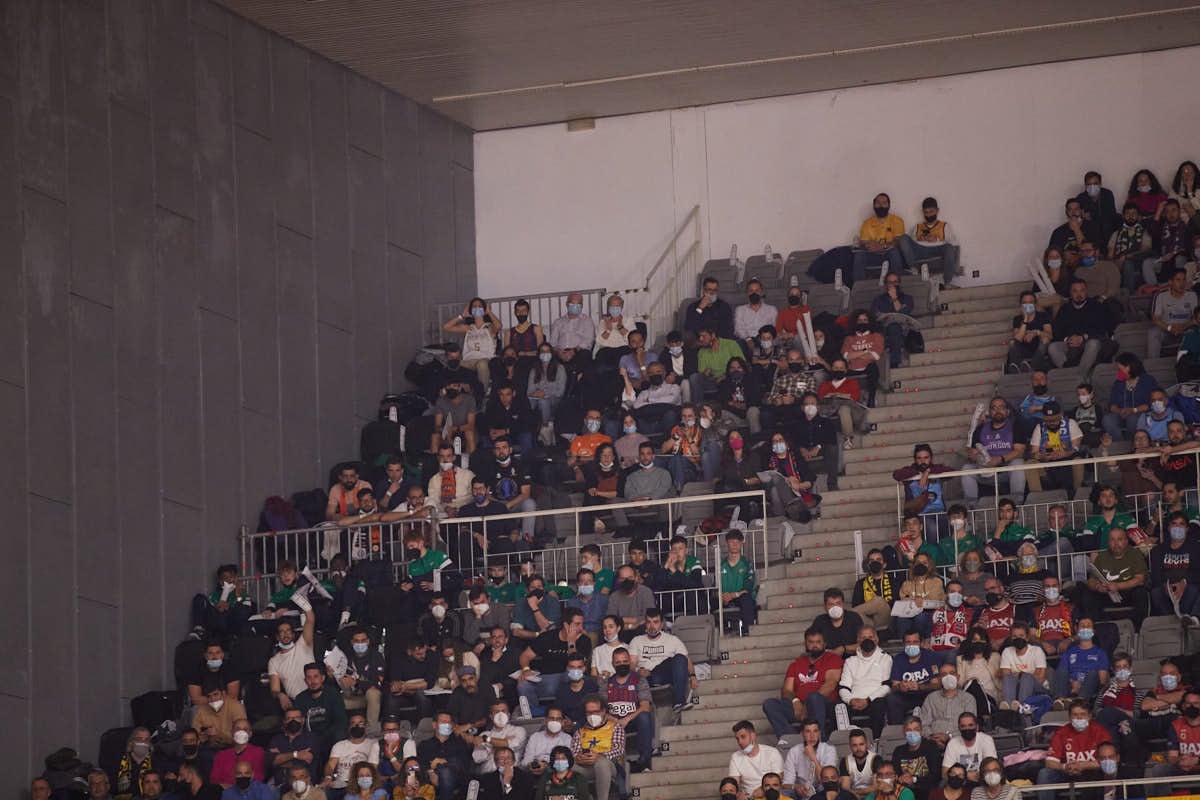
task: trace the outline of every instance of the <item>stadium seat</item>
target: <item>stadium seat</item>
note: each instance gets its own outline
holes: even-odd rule
[[[1152,659],[1136,659],[1133,663],[1132,668],[1134,685],[1148,690],[1157,685],[1160,664],[1158,660]]]
[[[674,621],[671,632],[684,643],[693,662],[713,660],[719,657],[716,629],[712,617],[708,615],[691,615],[677,617]]]
[[[1138,658],[1143,659],[1152,659],[1156,661],[1172,656],[1183,654],[1186,649],[1186,637],[1184,625],[1176,616],[1150,616],[1143,621],[1138,638]]]

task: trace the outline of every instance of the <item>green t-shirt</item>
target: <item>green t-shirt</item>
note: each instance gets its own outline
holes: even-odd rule
[[[957,564],[955,539],[948,537],[938,543],[935,554],[931,554],[937,566],[952,566]],[[961,554],[970,550],[980,550],[982,545],[973,534],[967,534],[961,539],[957,540],[957,554]],[[918,552],[925,551],[926,545],[922,545]]]
[[[915,796],[912,790],[907,787],[901,787],[897,793],[893,797],[897,800],[915,800]],[[881,800],[880,796],[875,792],[871,792],[864,800]]]
[[[615,581],[615,572],[611,569],[603,568],[595,573],[595,584],[597,592],[611,592]]]
[[[1104,518],[1103,514],[1097,514],[1087,520],[1079,534],[1085,536],[1093,534],[1098,537],[1098,549],[1106,549],[1108,544],[1108,535],[1111,528],[1116,527],[1127,529],[1136,525],[1136,520],[1127,513],[1118,511],[1114,515],[1112,522],[1108,523]]]
[[[720,567],[720,591],[724,593],[731,593],[745,591],[753,596],[757,596],[757,584],[755,570],[748,560],[743,554],[735,565],[730,565],[728,558],[722,559]]]
[[[1129,546],[1119,559],[1107,549],[1097,554],[1093,563],[1095,567],[1105,579],[1114,582],[1122,582],[1127,581],[1140,574],[1144,575],[1148,573],[1148,567],[1145,557],[1138,548]]]
[[[441,570],[447,568],[453,563],[444,552],[437,550],[428,550],[424,555],[408,563],[408,573],[410,578],[416,580],[432,574],[434,570]]]
[[[1033,537],[1033,531],[1025,527],[1014,521],[1010,521],[999,535],[998,540],[1004,542],[1022,542],[1028,537]]]
[[[713,377],[723,376],[729,359],[735,357],[743,358],[744,354],[738,343],[731,339],[719,338],[718,349],[714,352],[711,348],[700,348],[698,352],[697,365],[698,371],[702,373],[706,370],[711,369]]]
[[[514,583],[508,582],[498,586],[490,583],[486,588],[489,597],[493,602],[502,603],[515,603],[517,600],[525,597],[525,587],[523,583]]]

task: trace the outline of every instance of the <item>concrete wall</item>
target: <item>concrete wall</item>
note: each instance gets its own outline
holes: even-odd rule
[[[982,271],[978,282],[993,283],[1028,277],[1027,262],[1044,248],[1052,228],[1064,220],[1063,200],[1081,191],[1084,171],[1096,168],[1121,201],[1136,168],[1150,167],[1166,185],[1183,159],[1199,159],[1192,132],[1200,128],[1200,103],[1186,102],[1174,77],[1192,73],[1200,47],[1186,48],[602,119],[593,130],[568,133],[564,124],[482,133],[476,136],[476,194],[481,294],[508,295],[533,285],[547,291],[575,288],[639,286],[670,234],[696,203],[702,206],[705,257],[724,258],[736,242],[744,259],[770,243],[777,252],[845,244],[869,211],[876,192],[890,192],[894,210],[911,226],[919,218],[921,198],[933,194],[962,242],[964,264]]]
[[[171,650],[187,629],[188,598],[211,582],[212,567],[235,556],[238,525],[255,519],[264,496],[322,484],[329,464],[356,453],[358,425],[373,416],[381,393],[398,387],[430,304],[472,296],[476,285],[471,132],[202,0],[0,0],[0,263],[6,288],[0,295],[0,480],[10,500],[3,536],[7,574],[0,584],[0,715],[5,727],[0,774],[24,784],[50,750],[68,744],[94,759],[100,732],[129,718],[128,698],[173,684]]]

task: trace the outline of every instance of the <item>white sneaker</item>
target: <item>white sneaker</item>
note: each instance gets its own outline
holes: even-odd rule
[[[1022,703],[1018,705],[1018,709],[1020,714],[1030,716],[1034,713],[1033,707],[1028,704]]]
[[[786,738],[780,738],[777,742],[777,748],[781,750],[787,749],[791,746]]]

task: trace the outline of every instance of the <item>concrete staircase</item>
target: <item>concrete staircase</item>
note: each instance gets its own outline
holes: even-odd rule
[[[640,797],[655,800],[687,800],[714,795],[735,746],[730,727],[741,718],[753,721],[764,743],[776,742],[760,707],[763,700],[776,694],[789,663],[803,650],[803,630],[822,609],[821,595],[828,586],[838,586],[849,595],[858,571],[854,560],[853,531],[861,530],[865,548],[894,542],[897,530],[897,487],[890,473],[911,462],[913,444],[926,441],[934,448],[935,459],[955,466],[962,463],[966,432],[976,403],[989,397],[1002,374],[1009,329],[1019,291],[1028,284],[1020,283],[946,290],[940,296],[945,308],[925,329],[926,353],[912,356],[909,365],[891,371],[899,386],[890,393],[881,393],[868,418],[877,427],[846,453],[846,473],[839,481],[839,490],[823,493],[822,517],[791,543],[804,550],[802,561],[771,566],[761,581],[759,622],[745,638],[722,638],[720,648],[727,657],[713,667],[712,679],[699,684],[700,704],[684,711],[681,725],[660,728],[659,736],[665,752],[654,761],[653,772],[630,776],[630,789]]]

